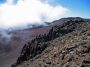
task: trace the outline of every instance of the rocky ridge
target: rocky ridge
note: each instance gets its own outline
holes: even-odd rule
[[[67,21],[64,23],[59,25],[57,24],[58,25],[53,25],[47,34],[39,35],[35,37],[37,38],[35,38],[26,44],[24,46],[19,57],[18,58],[16,63],[11,65],[11,67],[89,67],[90,65],[90,21],[89,21],[85,19],[79,18],[80,19],[74,18],[75,20],[69,18],[69,19],[70,20],[66,19]],[[60,22],[59,20],[58,22]]]

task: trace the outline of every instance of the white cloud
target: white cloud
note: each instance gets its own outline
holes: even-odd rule
[[[5,3],[0,5],[0,27],[5,27],[3,28],[7,27],[10,28],[8,27],[13,27],[21,25],[33,24],[37,24],[35,23],[39,24],[43,24],[43,22],[50,22],[56,20],[65,16],[66,16],[66,15],[69,10],[66,8],[60,5],[54,6],[47,2],[49,1],[46,0],[45,3],[40,0],[17,0],[19,1],[13,0],[7,0],[7,2]]]

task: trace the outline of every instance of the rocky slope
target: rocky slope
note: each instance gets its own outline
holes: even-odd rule
[[[57,20],[58,23],[53,24],[55,25],[50,26],[51,29],[46,33],[45,33],[42,35],[41,35],[35,36],[37,37],[31,40],[31,41],[24,45],[23,49],[22,49],[21,53],[16,62],[17,63],[12,64],[11,67],[90,67],[90,21],[85,19],[80,18],[76,17],[78,18],[68,18],[64,19],[67,20],[61,24],[59,24],[60,20]]]
[[[23,29],[19,29],[12,31],[14,30],[10,31],[6,30],[1,30],[0,28],[0,67],[10,67],[11,64],[15,62],[20,53],[21,50],[25,43],[26,43],[37,36],[37,35],[41,34],[41,30],[44,32],[42,34],[48,30],[46,29],[45,31],[45,27],[44,29],[44,31],[42,27],[43,27],[45,26],[35,26],[32,28]]]

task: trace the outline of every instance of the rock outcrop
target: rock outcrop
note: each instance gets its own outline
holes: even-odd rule
[[[16,63],[11,65],[11,67],[89,67],[90,65],[90,21],[86,20],[87,19],[78,18],[74,18],[70,19],[71,18],[67,19],[64,20],[68,20],[64,22],[66,23],[64,23],[59,25],[57,24],[58,25],[53,25],[47,34],[39,35],[31,41],[24,45],[24,46],[19,57],[18,58]]]

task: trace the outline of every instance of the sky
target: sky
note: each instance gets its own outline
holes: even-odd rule
[[[85,18],[90,18],[90,14],[89,16],[90,10],[90,0],[53,0],[52,2],[54,5],[54,3],[58,4],[62,4],[61,5],[66,7],[71,10],[71,13],[67,16],[79,16]]]
[[[90,18],[89,11],[90,13],[90,0],[0,0],[0,27],[5,28],[16,27],[21,25],[23,26],[27,26],[28,24],[32,25],[33,24],[44,24],[44,22],[51,22],[55,20],[57,20],[61,18],[68,17],[79,17],[86,18]]]

